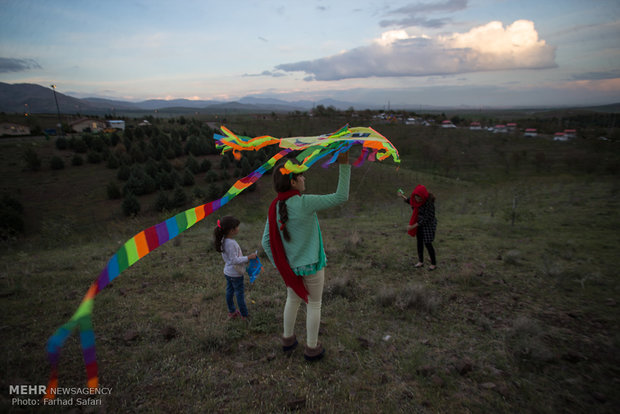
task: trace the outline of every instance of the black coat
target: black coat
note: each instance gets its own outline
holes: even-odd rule
[[[420,206],[417,219],[418,227],[417,233],[417,237],[422,236],[424,243],[431,243],[434,241],[436,230],[437,224],[437,220],[435,216],[435,209],[434,202],[428,201],[421,206]],[[410,205],[410,200],[409,198],[404,201]]]

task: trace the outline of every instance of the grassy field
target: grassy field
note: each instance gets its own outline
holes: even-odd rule
[[[242,194],[213,215],[135,264],[96,297],[94,315],[101,386],[111,388],[111,394],[95,398],[102,405],[89,408],[73,406],[74,412],[197,412],[528,413],[616,413],[620,407],[620,364],[618,248],[620,241],[620,181],[618,177],[619,148],[615,143],[555,142],[391,125],[375,127],[398,146],[404,163],[398,170],[392,163],[368,163],[353,170],[350,199],[345,205],[319,214],[328,258],[320,339],[328,350],[323,361],[309,365],[303,359],[303,347],[287,357],[279,350],[285,292],[281,278],[262,253],[264,271],[253,286],[246,281],[246,297],[251,315],[249,322],[227,321],[221,256],[212,249],[212,229],[218,216],[232,213],[243,221],[237,240],[245,252],[259,249],[267,207],[274,194],[267,176],[253,193]],[[106,200],[105,186],[116,173],[100,165],[87,165],[56,171],[24,172],[18,156],[31,141],[1,142],[3,190],[20,195],[28,221],[26,237],[4,244],[1,251],[0,296],[3,311],[0,408],[2,412],[45,411],[45,407],[20,407],[12,404],[9,385],[46,383],[49,373],[44,347],[49,336],[72,315],[89,286],[118,247],[136,233],[173,215],[148,211],[131,220],[122,217],[119,201]],[[408,192],[420,182],[436,195],[438,270],[415,269],[415,241],[405,233],[411,210],[395,195],[398,187]],[[339,125],[294,124],[283,122],[238,121],[229,127],[248,134],[297,135],[335,130]],[[86,379],[78,339],[73,334],[61,352],[60,387],[83,387]],[[308,193],[325,193],[335,190],[338,169],[316,167],[307,174]],[[53,143],[35,139],[37,151],[48,159],[54,152]],[[304,307],[298,315],[297,336],[305,339]],[[48,407],[51,413],[68,409]]]

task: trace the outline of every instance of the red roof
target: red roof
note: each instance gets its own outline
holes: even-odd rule
[[[528,132],[534,132],[538,129],[534,128],[526,128],[525,131]]]

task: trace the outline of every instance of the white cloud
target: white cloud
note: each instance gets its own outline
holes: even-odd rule
[[[411,37],[403,30],[385,32],[370,45],[360,47],[335,55],[315,60],[278,65],[275,69],[291,72],[305,72],[311,79],[328,81],[351,78],[447,75],[474,72],[520,69],[542,69],[555,67],[555,48],[546,44],[538,35],[533,22],[525,20],[519,20],[506,27],[500,22],[495,21],[474,28],[467,32],[434,37]]]

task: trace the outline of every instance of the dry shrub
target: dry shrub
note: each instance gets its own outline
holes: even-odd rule
[[[405,286],[402,290],[397,290],[393,288],[382,288],[375,297],[376,302],[384,307],[393,306],[401,310],[414,309],[432,314],[436,311],[439,305],[439,300],[435,294],[431,293],[421,284]]]
[[[518,250],[510,250],[505,253],[503,257],[504,263],[511,265],[518,265],[520,264],[520,260],[522,256],[521,252]]]
[[[354,230],[348,236],[343,243],[343,251],[348,254],[355,256],[358,254],[363,240],[358,231]]]
[[[395,289],[390,287],[382,287],[378,292],[375,297],[376,302],[380,305],[384,307],[388,307],[394,305],[396,301],[398,295]]]
[[[338,296],[349,299],[354,299],[356,295],[357,291],[357,285],[354,279],[347,275],[345,275],[331,280],[330,284],[326,287],[326,293],[327,297],[334,297]]]
[[[513,323],[512,328],[508,331],[506,339],[508,347],[516,358],[524,362],[544,363],[554,360],[555,356],[552,351],[545,343],[546,328],[536,321],[526,317],[519,317]]]
[[[396,306],[403,310],[408,309],[415,309],[429,313],[433,313],[437,308],[439,302],[436,296],[428,291],[424,286],[419,284],[417,285],[408,285],[400,292],[399,297],[396,303]]]

